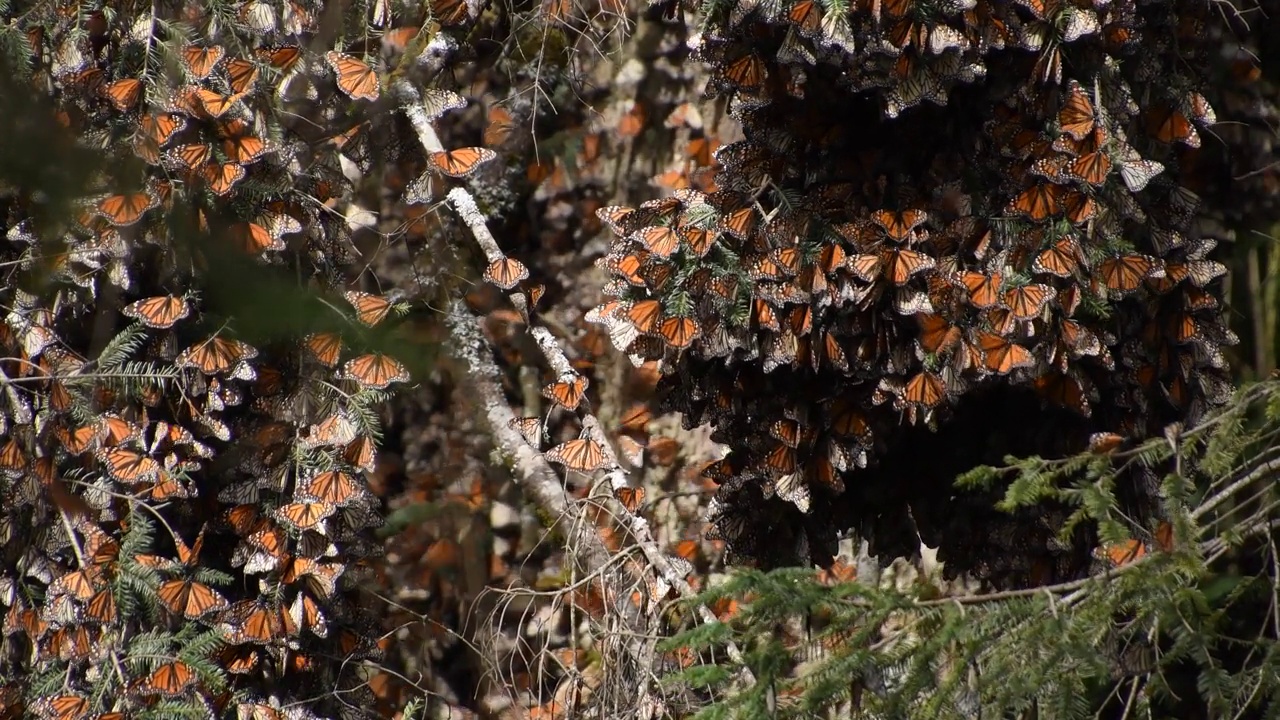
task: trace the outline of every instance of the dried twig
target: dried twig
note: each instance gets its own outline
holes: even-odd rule
[[[609,564],[610,554],[579,510],[564,492],[558,475],[539,453],[535,452],[509,424],[514,416],[500,389],[498,370],[492,359],[492,352],[473,315],[460,303],[455,301],[448,316],[455,354],[468,364],[470,376],[497,443],[513,460],[518,483],[542,510],[568,522],[570,542],[582,552],[589,571],[603,569]],[[681,597],[692,598],[696,593],[653,539],[646,520],[620,507],[619,514],[630,532],[629,536],[665,585],[674,588]],[[469,191],[459,186],[448,193],[448,202],[466,225],[473,238],[491,262],[504,256]],[[416,89],[403,81],[392,87],[424,148],[432,152],[443,149]],[[582,418],[583,430],[603,448],[610,486],[616,489],[626,486],[626,475],[597,419],[588,412]],[[531,325],[530,332],[551,369],[560,376],[573,370],[555,337],[545,328]],[[756,680],[745,666],[741,652],[731,641],[726,648],[729,658],[741,667],[737,680],[747,687]],[[717,622],[717,618],[704,604],[695,609],[702,622]],[[652,657],[652,648],[632,648],[639,662]],[[633,627],[636,637],[654,637],[645,627]],[[613,577],[611,585],[625,586],[620,577]],[[644,624],[644,619],[636,617],[631,624]]]

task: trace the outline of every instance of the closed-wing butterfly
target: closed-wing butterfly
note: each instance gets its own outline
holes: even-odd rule
[[[431,152],[428,157],[432,167],[439,172],[451,177],[460,178],[468,176],[474,172],[479,166],[495,158],[497,153],[486,148],[478,147],[465,147],[449,151]]]
[[[242,252],[252,255],[257,255],[267,251],[279,251],[284,250],[286,246],[284,242],[270,233],[265,227],[253,222],[238,222],[231,225],[227,230],[228,236],[233,246]]]
[[[388,297],[357,291],[348,291],[344,293],[344,298],[356,309],[356,319],[364,325],[372,327],[380,323],[394,306],[392,300]]]
[[[1081,140],[1094,129],[1097,119],[1091,100],[1075,80],[1070,83],[1067,97],[1058,115],[1059,125],[1062,131],[1076,140]]]
[[[449,90],[437,88],[428,88],[423,91],[423,104],[428,120],[433,121],[451,110],[466,108],[467,100],[457,93]]]
[[[347,54],[331,51],[325,54],[326,61],[336,74],[338,88],[345,94],[354,99],[375,100],[380,96],[380,86],[377,74],[368,64]]]
[[[642,333],[650,333],[656,331],[662,316],[662,307],[660,301],[653,299],[646,299],[633,302],[623,308],[623,315],[630,324],[638,331]]]
[[[283,75],[287,75],[291,73],[302,56],[301,48],[295,44],[261,48],[255,51],[258,58],[272,67]]]
[[[118,111],[125,112],[133,108],[141,99],[144,87],[141,80],[132,78],[115,80],[103,86],[101,92]]]
[[[538,450],[541,445],[543,424],[539,417],[513,417],[508,423],[511,428],[517,430],[529,445]]]

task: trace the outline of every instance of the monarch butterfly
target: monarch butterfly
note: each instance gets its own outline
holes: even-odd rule
[[[1149,135],[1161,142],[1169,144],[1180,142],[1192,148],[1200,147],[1201,142],[1198,132],[1185,115],[1173,105],[1166,105],[1152,109],[1147,115],[1147,128]]]
[[[427,88],[423,93],[422,103],[429,121],[433,121],[452,109],[461,109],[467,107],[467,101],[464,97],[453,91],[436,88]]]
[[[218,196],[224,196],[241,180],[246,176],[246,169],[242,166],[233,162],[211,163],[202,167],[201,174],[208,188]]]
[[[614,497],[628,512],[633,514],[637,512],[643,503],[645,496],[645,490],[642,488],[620,487],[614,489]]]
[[[919,341],[922,348],[926,353],[935,354],[944,353],[952,349],[961,340],[961,333],[959,328],[953,325],[940,315],[925,313],[916,315],[920,330]]]
[[[348,291],[344,293],[344,297],[356,310],[358,321],[367,326],[372,327],[380,323],[386,316],[393,306],[391,300],[383,296],[357,291]]]
[[[227,80],[234,97],[240,97],[246,95],[255,86],[259,71],[258,66],[253,62],[239,58],[233,58],[227,62]]]
[[[377,74],[368,64],[349,55],[334,51],[326,52],[325,59],[336,75],[338,88],[345,94],[354,99],[375,100],[379,97],[380,89],[379,80]]]
[[[1047,285],[1033,284],[1006,290],[1004,294],[1004,303],[1015,320],[1030,320],[1038,316],[1048,302],[1057,296],[1057,292]]]
[[[176,134],[182,131],[186,126],[186,119],[179,114],[167,112],[144,114],[139,121],[139,129],[143,137],[153,143],[158,147],[164,145]]]
[[[186,170],[195,170],[209,163],[213,156],[211,145],[206,143],[196,143],[177,146],[164,155],[164,159],[170,164]]]
[[[106,446],[111,447],[120,445],[136,439],[141,433],[141,429],[137,427],[115,414],[107,412],[98,421],[104,435],[102,442]]]
[[[595,471],[605,466],[605,462],[602,445],[589,438],[577,438],[556,446],[545,452],[544,457],[547,461],[564,465],[567,469],[584,473]]]
[[[208,586],[192,580],[175,580],[163,581],[157,592],[158,597],[167,609],[176,616],[181,616],[191,620],[197,619],[214,612],[222,611],[228,607],[228,602],[221,594]]]
[[[723,83],[727,83],[731,88],[750,93],[754,93],[762,89],[767,75],[767,70],[762,59],[754,53],[748,53],[736,59],[724,67],[717,79]]]
[[[1061,201],[1064,192],[1061,186],[1050,183],[1039,183],[1019,194],[1007,207],[1007,212],[1029,218],[1035,221],[1039,221],[1062,212],[1063,207]]]
[[[1077,82],[1073,80],[1070,84],[1066,100],[1058,115],[1060,130],[1078,141],[1093,131],[1097,120],[1094,109],[1089,97],[1081,88]]]
[[[624,432],[643,433],[647,432],[648,425],[652,418],[652,413],[647,404],[642,402],[637,402],[630,407],[623,415],[620,421],[620,427]]]
[[[94,423],[73,429],[60,425],[55,428],[55,434],[66,451],[72,455],[80,455],[86,452],[96,444],[101,434],[100,427]]]
[[[319,637],[326,637],[328,633],[327,620],[316,601],[307,592],[299,592],[288,610],[288,616],[295,628],[308,630]]]
[[[215,119],[222,117],[241,100],[241,96],[237,95],[227,96],[207,88],[197,87],[187,89],[186,93],[185,102],[189,104],[194,102],[196,113]]]
[[[135,193],[110,196],[98,202],[96,206],[97,214],[105,219],[112,225],[118,227],[126,227],[137,223],[147,211],[159,206],[159,198],[148,192]]]
[[[80,720],[87,715],[90,707],[90,702],[88,698],[75,695],[63,695],[42,698],[33,704],[31,708],[33,712],[43,720]],[[15,704],[15,708],[21,708],[21,704]],[[13,717],[21,717],[21,711]]]
[[[349,505],[362,497],[361,488],[352,475],[339,471],[326,471],[313,476],[299,484],[298,492],[304,500],[326,503],[339,507]]]
[[[266,143],[260,138],[247,134],[248,125],[241,120],[234,120],[220,124],[219,131],[224,135],[223,146],[224,153],[230,161],[242,164],[252,163],[261,158],[269,149]]]
[[[652,299],[647,299],[634,302],[625,308],[624,313],[625,318],[641,333],[650,333],[656,330],[662,315],[662,307],[660,301]]]
[[[659,330],[659,334],[666,343],[668,347],[679,350],[687,347],[701,334],[701,328],[695,319],[684,317],[671,317],[662,321]]]
[[[773,489],[777,497],[792,504],[803,513],[809,513],[811,498],[810,491],[804,472],[791,472],[777,477],[773,484]]]
[[[68,595],[82,602],[91,599],[98,589],[96,581],[97,573],[92,568],[64,574],[55,579],[49,586],[49,593],[55,596]]]
[[[431,15],[443,25],[447,27],[460,25],[470,19],[470,7],[466,0],[431,0]]]
[[[280,506],[273,515],[279,520],[298,530],[311,530],[324,533],[322,522],[336,512],[336,507],[329,502],[296,502]]]
[[[286,45],[256,49],[256,56],[283,75],[289,75],[302,56],[301,47],[294,45]]]
[[[225,55],[224,47],[217,45],[205,47],[193,45],[188,45],[181,50],[181,57],[184,68],[195,80],[204,80],[210,75]]]
[[[936,266],[933,258],[921,252],[899,248],[887,251],[882,255],[883,263],[883,275],[899,286],[905,285],[913,276],[923,271],[932,269]]]
[[[780,419],[775,421],[770,427],[770,435],[784,443],[786,446],[794,449],[799,447],[801,443],[801,426],[797,421],[789,419]]]
[[[319,332],[307,336],[304,340],[303,345],[311,354],[314,359],[326,367],[335,367],[339,361],[342,349],[342,339],[340,334],[332,332]]]
[[[1128,189],[1132,192],[1139,192],[1144,189],[1151,179],[1163,172],[1164,168],[1163,164],[1153,160],[1141,159],[1136,153],[1132,153],[1132,157],[1123,156],[1120,165],[1121,177]]]
[[[121,312],[126,316],[139,320],[148,327],[159,329],[166,329],[171,327],[179,321],[187,317],[190,311],[190,306],[184,298],[170,295],[152,297],[137,301],[126,306]]]
[[[637,213],[634,208],[622,206],[607,206],[596,209],[596,216],[617,235],[621,236],[629,234],[625,229],[627,220]]]
[[[797,27],[805,37],[811,38],[820,32],[822,17],[821,6],[814,0],[799,0],[788,9],[788,20]]]
[[[1098,265],[1098,272],[1107,289],[1121,296],[1133,292],[1141,286],[1143,280],[1153,273],[1157,268],[1155,259],[1145,255],[1131,254],[1110,257]]]
[[[1100,432],[1090,435],[1088,448],[1090,453],[1097,454],[1109,454],[1113,452],[1123,444],[1125,440],[1124,436],[1115,433],[1107,432]]]
[[[977,331],[977,344],[983,354],[984,364],[989,371],[998,374],[1007,374],[1013,370],[1034,365],[1034,358],[1029,350],[1002,336],[982,331]]]
[[[181,352],[174,361],[175,365],[180,368],[191,367],[196,368],[206,375],[215,375],[227,372],[240,363],[256,357],[258,353],[256,348],[237,340],[224,338],[215,335]]]
[[[510,290],[523,280],[529,278],[529,269],[518,260],[504,255],[491,262],[483,272],[483,278],[488,282],[504,290]]]
[[[124,112],[128,111],[138,103],[142,96],[143,84],[139,79],[128,78],[114,81],[103,86],[101,91],[117,110]]]
[[[1004,281],[999,272],[988,275],[967,270],[960,274],[960,281],[969,292],[969,303],[980,310],[994,307],[1000,303],[1000,284]]]
[[[431,164],[436,170],[450,177],[461,178],[470,175],[481,165],[495,158],[496,152],[482,147],[466,147],[448,151],[432,152],[428,157]]]
[[[906,241],[917,227],[928,220],[928,215],[925,211],[917,209],[911,209],[903,212],[895,212],[887,210],[879,210],[872,214],[872,219],[892,241],[900,243]]]
[[[393,383],[409,381],[411,376],[407,369],[396,359],[381,353],[371,353],[350,360],[343,367],[339,377],[355,381],[367,389],[382,389]]]
[[[691,226],[684,226],[679,231],[680,235],[693,253],[699,258],[704,257],[708,254],[715,243],[716,234],[709,230]]]
[[[1069,235],[1064,235],[1056,240],[1053,245],[1038,254],[1032,265],[1033,272],[1052,275],[1065,278],[1073,276],[1079,264],[1080,252],[1079,245],[1075,238]]]
[[[219,628],[224,639],[232,645],[251,643],[261,645],[268,645],[283,634],[283,626],[278,612],[273,612],[271,607],[259,600],[242,600],[231,606],[220,618]]]
[[[941,403],[944,396],[944,385],[940,377],[928,371],[924,371],[916,375],[909,380],[904,388],[902,398],[905,402],[929,408],[935,407]]]
[[[134,688],[135,692],[145,695],[153,695],[157,694],[167,697],[174,698],[182,695],[197,684],[197,678],[193,669],[185,663],[180,661],[175,661],[162,665],[149,675],[136,684]]]
[[[680,235],[671,227],[654,226],[641,229],[631,235],[630,239],[640,242],[653,254],[662,258],[669,258],[679,247]]]
[[[1112,166],[1112,160],[1100,149],[1095,149],[1074,159],[1066,167],[1065,174],[1070,177],[1095,186],[1104,184]]]
[[[542,436],[542,423],[540,418],[536,417],[513,417],[508,422],[508,426],[518,431],[528,444],[536,449],[540,448]]]
[[[162,468],[156,460],[140,452],[124,448],[113,447],[100,449],[96,456],[99,461],[105,465],[107,474],[116,481],[127,484],[135,484],[155,481]]]
[[[574,373],[563,376],[558,380],[542,388],[542,395],[569,411],[575,410],[585,397],[585,391],[589,385],[588,377]]]

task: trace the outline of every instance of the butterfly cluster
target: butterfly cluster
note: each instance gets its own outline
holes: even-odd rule
[[[707,471],[722,485],[711,513],[719,532],[747,557],[775,545],[781,524],[824,543],[857,519],[831,516],[830,507],[911,426],[944,428],[956,407],[995,388],[1018,387],[1047,408],[1066,409],[1095,430],[1146,438],[1173,421],[1193,421],[1231,391],[1222,348],[1237,341],[1225,327],[1215,282],[1227,269],[1208,257],[1216,242],[1200,230],[1192,161],[1215,118],[1193,70],[1209,8],[1203,3],[990,1],[824,3],[803,1],[716,4],[697,52],[713,68],[710,92],[726,99],[746,138],[718,149],[714,193],[685,188],[635,208],[609,207],[598,213],[617,239],[600,264],[610,275],[609,300],[591,315],[607,328],[615,345],[637,360],[663,359],[667,402],[691,425],[709,421],[733,452]]]
[[[60,720],[135,715],[144,710],[177,716],[360,717],[371,712],[370,691],[355,668],[376,655],[377,622],[353,600],[355,581],[380,549],[370,534],[381,522],[379,502],[368,488],[380,425],[374,407],[411,380],[392,320],[409,310],[404,294],[378,292],[353,241],[351,168],[372,126],[365,112],[386,100],[382,57],[426,30],[429,4],[404,17],[377,2],[364,40],[318,48],[320,2],[240,2],[231,18],[191,6],[149,9],[145,17],[51,2],[5,19],[25,37],[35,117],[96,160],[65,219],[40,188],[4,188],[0,203],[4,226],[0,368],[6,379],[0,407],[0,673],[4,708]],[[267,277],[290,298],[309,297],[306,315],[263,330],[287,311],[247,304]],[[493,154],[456,151],[407,158],[441,176],[460,177]],[[462,2],[436,4],[446,26],[469,21],[475,10]],[[440,113],[463,102],[455,93],[430,89],[428,99]]]

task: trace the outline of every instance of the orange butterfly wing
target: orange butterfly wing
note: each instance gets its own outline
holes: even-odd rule
[[[428,157],[433,167],[443,174],[457,178],[466,177],[472,173],[481,165],[496,158],[496,153],[486,148],[478,147],[465,147],[449,151],[432,152]]]
[[[340,90],[353,99],[376,100],[380,94],[380,83],[376,72],[366,63],[351,56],[331,50],[325,56],[326,61],[334,71],[337,77],[337,84]]]

